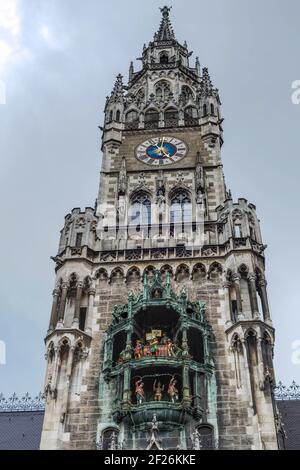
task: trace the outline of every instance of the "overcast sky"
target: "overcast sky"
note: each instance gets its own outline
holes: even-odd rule
[[[73,207],[93,206],[97,193],[100,164],[100,135],[97,126],[102,123],[105,98],[110,92],[117,74],[122,73],[127,79],[129,63],[140,56],[143,44],[150,41],[160,22],[159,7],[164,5],[164,1],[112,0],[0,0],[0,79],[6,87],[6,104],[0,104],[0,195],[1,201],[0,338],[7,346],[7,365],[0,365],[0,393],[36,393],[43,388],[45,362],[43,340],[48,326],[54,281],[54,264],[49,258],[57,252],[59,233],[66,215]],[[276,362],[278,379],[290,384],[293,379],[300,382],[300,366],[292,362],[292,343],[300,339],[299,317],[300,313],[300,251],[298,247],[300,229],[299,206],[299,143],[300,105],[291,104],[292,82],[300,78],[299,57],[299,30],[300,0],[216,0],[209,2],[194,0],[169,0],[167,5],[173,5],[172,20],[177,39],[181,41],[187,40],[189,46],[200,59],[201,65],[209,68],[215,86],[219,88],[225,116],[223,157],[226,179],[235,199],[243,197],[257,205],[265,243],[269,245],[266,252],[270,302],[277,333]]]

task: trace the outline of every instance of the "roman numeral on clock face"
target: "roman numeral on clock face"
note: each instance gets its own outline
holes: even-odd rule
[[[184,158],[187,152],[187,147],[185,143],[179,139],[174,137],[166,136],[162,136],[158,137],[152,137],[141,143],[136,149],[135,155],[138,160],[145,164],[157,167],[158,166],[163,166],[171,164],[177,162],[183,158]]]

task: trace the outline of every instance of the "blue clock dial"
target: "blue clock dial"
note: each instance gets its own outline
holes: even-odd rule
[[[159,159],[168,158],[172,157],[176,154],[177,150],[176,146],[168,142],[164,142],[163,144],[151,145],[147,148],[146,153],[149,157]]]
[[[187,152],[187,148],[186,144],[182,141],[176,138],[172,137],[153,137],[142,143],[137,147],[136,151],[136,155],[137,159],[146,164],[154,166],[162,166],[178,162],[180,160],[185,156]]]

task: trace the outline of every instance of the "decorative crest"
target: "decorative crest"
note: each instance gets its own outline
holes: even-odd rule
[[[274,389],[274,395],[276,400],[300,400],[300,387],[294,380],[292,383],[289,387],[287,387],[280,381],[276,387]]]
[[[11,397],[10,396],[7,400],[1,392],[0,396],[0,412],[17,412],[40,411],[44,411],[45,407],[45,402],[43,394],[40,392],[34,399],[27,393],[21,398],[18,397],[15,392]]]

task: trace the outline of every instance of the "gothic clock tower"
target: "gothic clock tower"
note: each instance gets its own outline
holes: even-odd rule
[[[131,62],[128,83],[124,85],[122,75],[118,76],[112,92],[106,100],[102,139],[102,164],[99,194],[95,208],[75,209],[65,217],[56,261],[56,278],[50,323],[46,338],[47,367],[45,388],[46,408],[41,445],[45,449],[277,449],[279,438],[273,394],[274,379],[273,362],[274,331],[269,311],[266,287],[264,246],[255,207],[242,198],[235,203],[225,185],[221,157],[223,138],[221,103],[218,91],[213,85],[207,68],[201,68],[198,57],[192,65],[188,46],[177,41],[169,19],[170,9],[164,6],[159,28],[152,42],[143,47],[140,70],[135,71]]]

